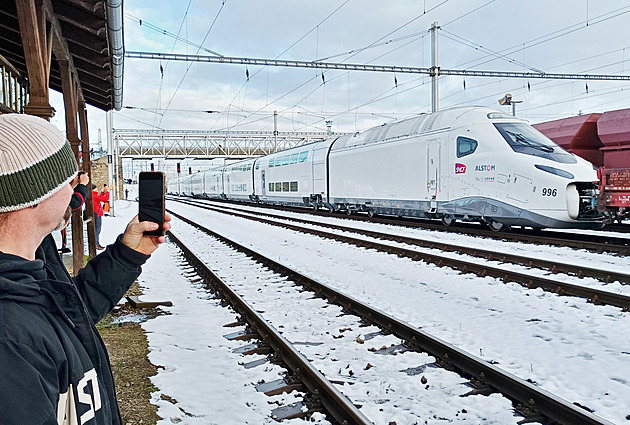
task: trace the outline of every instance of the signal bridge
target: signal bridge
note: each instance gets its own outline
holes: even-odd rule
[[[182,130],[150,130],[114,129],[113,133],[116,152],[118,157],[138,159],[149,159],[153,157],[164,157],[168,159],[183,159],[192,157],[202,159],[224,158],[239,159],[265,155],[278,151],[340,135],[343,133],[321,132],[225,131]]]

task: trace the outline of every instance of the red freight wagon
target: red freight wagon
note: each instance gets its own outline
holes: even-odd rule
[[[622,219],[627,217],[630,213],[630,168],[620,169],[607,169],[604,167],[598,169],[599,187],[598,208],[599,211],[611,213],[613,219]]]
[[[598,171],[600,195],[598,201],[598,210],[603,211],[608,211],[618,218],[626,218],[630,212],[630,109],[605,112],[597,122],[598,134],[604,146],[601,150],[604,156],[604,167]]]
[[[538,130],[564,149],[577,155],[585,159],[598,167],[603,165],[603,154],[599,149],[604,146],[600,140],[597,133],[597,123],[602,114],[594,113],[592,114],[581,115],[532,125]]]
[[[604,146],[601,149],[604,156],[604,167],[608,169],[621,168],[630,168],[630,109],[620,110],[605,112],[597,122],[597,129],[599,137]]]

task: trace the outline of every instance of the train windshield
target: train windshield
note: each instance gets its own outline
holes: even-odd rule
[[[567,152],[529,125],[521,123],[494,123],[494,125],[503,137],[512,148],[516,152],[548,159],[561,163],[576,163],[577,161],[573,155]]]

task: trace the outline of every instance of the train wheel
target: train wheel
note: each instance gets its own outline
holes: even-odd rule
[[[317,204],[313,204],[312,206],[312,210],[315,212],[317,212],[319,209],[319,205]]]
[[[509,227],[502,223],[494,220],[490,220],[487,224],[490,229],[494,232],[500,232],[508,229]]]
[[[376,214],[374,210],[370,209],[367,212],[367,214],[369,218],[373,218]]]
[[[448,227],[452,226],[455,222],[456,220],[455,218],[451,216],[446,215],[442,217],[441,220],[444,225]]]

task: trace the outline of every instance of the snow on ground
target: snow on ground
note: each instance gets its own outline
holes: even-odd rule
[[[589,407],[597,414],[615,423],[625,423],[630,411],[627,401],[630,397],[630,314],[610,306],[594,306],[579,298],[561,297],[538,290],[526,290],[516,284],[505,284],[495,279],[460,274],[455,271],[310,236],[283,229],[181,205],[171,202],[168,206],[202,224],[287,265],[373,305],[489,361],[498,362],[497,366],[522,378],[531,380],[554,394]],[[229,311],[204,298],[206,291],[191,283],[178,267],[178,257],[171,244],[159,248],[145,265],[140,280],[146,299],[174,301],[173,307],[163,309],[171,313],[142,323],[149,341],[151,362],[162,366],[153,381],[158,389],[153,398],[163,419],[160,423],[205,424],[271,423],[270,412],[276,405],[266,396],[255,392],[252,382],[275,379],[279,371],[272,364],[246,370],[237,363],[244,360],[230,350],[241,343],[228,341],[222,336],[232,331],[221,326],[232,321]],[[432,234],[442,242],[459,243],[491,249],[501,246],[507,251],[525,255],[563,258],[565,262],[582,261],[594,267],[624,269],[627,258],[570,249],[501,242],[465,236],[398,228],[405,235]],[[117,200],[114,217],[103,217],[102,244],[111,244],[137,211],[137,203]],[[365,223],[360,225],[388,233],[393,226]],[[174,234],[186,235],[185,225],[174,219]],[[285,395],[285,402],[293,401],[293,395]],[[198,244],[203,248],[207,244],[197,237]],[[418,396],[418,404],[428,402]],[[434,418],[427,423],[443,423]]]
[[[175,246],[167,243],[160,247],[145,264],[139,281],[144,293],[142,300],[171,300],[174,306],[161,308],[167,313],[142,323],[149,343],[149,360],[159,367],[158,374],[151,381],[159,390],[153,394],[152,402],[158,406],[158,415],[163,418],[159,424],[259,424],[274,423],[271,411],[279,405],[286,405],[300,400],[299,393],[284,394],[271,397],[255,391],[254,384],[261,380],[269,381],[278,379],[283,368],[269,363],[254,369],[245,369],[241,364],[263,357],[258,355],[244,357],[231,351],[245,344],[241,341],[229,341],[222,336],[236,330],[222,326],[236,321],[236,315],[229,309],[220,306],[218,301],[208,299],[211,295],[197,283],[192,283],[190,278],[183,276],[181,255]],[[137,211],[137,203],[118,201],[116,205],[115,217],[104,217],[102,239],[104,243],[113,243]],[[316,415],[314,423],[329,424],[321,415]],[[289,424],[305,423],[305,420],[296,419],[282,422]]]
[[[361,406],[360,411],[376,424],[414,424],[438,418],[449,423],[459,422],[504,425],[517,423],[522,417],[515,415],[510,401],[500,395],[459,397],[472,390],[466,380],[457,374],[434,366],[435,359],[427,354],[398,349],[395,356],[370,351],[400,345],[401,341],[393,335],[381,335],[377,326],[364,326],[358,316],[343,314],[341,307],[333,305],[296,285],[282,276],[265,269],[253,260],[186,224],[179,222],[179,235],[186,240],[205,241],[194,245],[194,253],[217,273],[233,289],[253,306],[330,380],[338,383],[338,389],[354,403]]]
[[[327,223],[390,234],[399,235],[460,246],[490,250],[518,255],[538,257],[572,263],[577,262],[587,264],[591,267],[620,272],[627,272],[627,257],[622,257],[609,253],[599,254],[584,250],[577,250],[567,247],[537,245],[518,242],[504,241],[481,237],[474,237],[456,233],[406,227],[390,224],[356,221],[335,216],[327,217],[269,209],[260,207],[248,207],[211,201],[207,201],[208,204],[226,208],[230,208],[268,213],[290,217],[306,219],[317,222]],[[616,235],[623,238],[627,238],[628,234],[609,232],[599,232],[606,236]],[[169,206],[177,205],[177,202],[170,202]],[[576,233],[579,229],[572,229]]]
[[[489,261],[481,258],[455,252],[446,252],[436,249],[431,249],[409,244],[374,238],[355,233],[310,224],[298,223],[293,221],[273,218],[272,220],[302,227],[322,230],[329,233],[353,237],[358,239],[371,241],[386,245],[411,249],[420,252],[443,257],[454,258],[475,263],[485,263],[492,267],[496,267],[581,286],[585,286],[610,292],[624,294],[630,296],[630,285],[614,282],[603,282],[593,278],[579,278],[564,274],[554,274],[549,271],[535,268],[529,268],[523,265],[502,263],[498,261]],[[627,262],[623,257],[606,255],[603,261],[599,258],[604,254],[598,254],[583,250],[585,260],[590,267],[611,271],[617,269],[622,272],[627,272]],[[333,218],[320,218],[317,223],[326,223],[365,230],[370,230],[370,223],[358,223],[365,225],[361,227],[353,226],[354,222],[350,222],[348,226],[348,220]],[[412,237],[419,239],[424,238],[431,241],[436,241],[436,231],[427,231],[417,232],[417,229],[411,229],[416,231]],[[542,251],[538,248],[531,254],[526,254],[527,250],[536,245],[517,243],[511,243],[519,246],[522,255],[537,259],[537,253]],[[384,229],[382,224],[379,232],[407,236],[401,230],[400,226],[387,225]],[[486,246],[477,248],[487,250],[496,249],[500,252],[507,252],[502,244],[507,242],[495,241],[491,248]],[[462,235],[456,235],[463,239],[463,243],[451,243],[457,246],[465,246],[469,239],[480,239]],[[557,262],[567,263],[566,252],[564,257],[556,257]],[[254,213],[238,208],[241,214],[256,216]],[[564,251],[571,248],[560,248]],[[236,211],[230,206],[229,210]],[[308,215],[305,219],[311,219]],[[596,265],[591,265],[594,261]]]
[[[195,221],[319,280],[373,305],[489,361],[498,362],[498,366],[524,379],[529,379],[551,392],[566,399],[590,407],[597,414],[616,423],[623,423],[630,412],[627,402],[630,397],[630,352],[626,342],[630,340],[630,315],[614,307],[593,305],[580,298],[563,297],[537,290],[527,290],[516,284],[505,284],[493,278],[483,278],[388,255],[225,215],[170,202],[170,207]],[[531,246],[540,255],[547,255],[545,250],[558,251],[552,248]],[[575,261],[573,250],[566,250],[566,262]],[[597,254],[581,253],[596,261]],[[529,246],[521,244],[521,250],[530,250]]]

